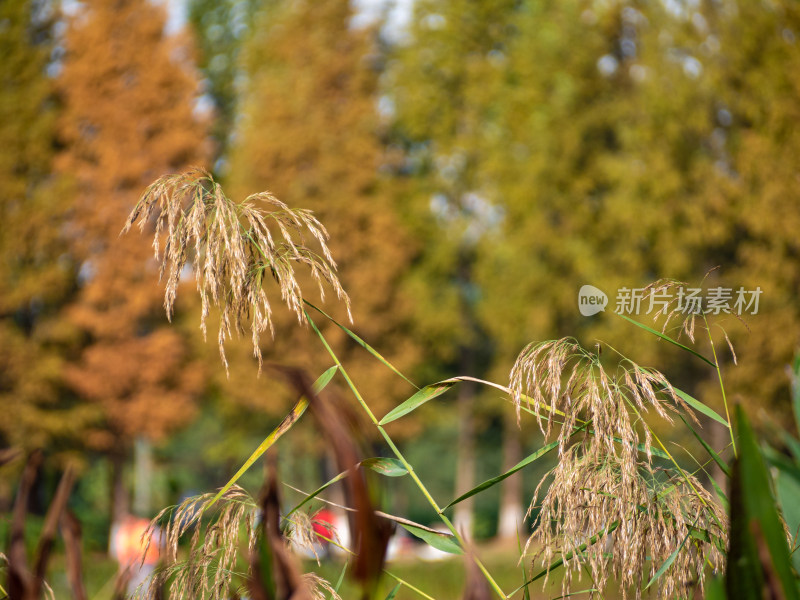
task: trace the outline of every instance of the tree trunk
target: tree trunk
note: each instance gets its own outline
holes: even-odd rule
[[[472,282],[472,269],[475,258],[465,246],[459,250],[458,278],[460,287],[460,313],[462,327],[467,336],[462,342],[459,354],[459,368],[462,375],[476,375],[475,369],[480,349],[480,335],[475,310],[475,289]],[[458,440],[455,491],[457,498],[475,486],[475,434],[474,401],[476,394],[476,387],[473,382],[465,381],[460,384],[457,402],[458,408]],[[455,505],[454,524],[457,530],[467,539],[471,539],[473,535],[474,515],[474,497]]]
[[[153,465],[152,448],[151,442],[145,436],[141,436],[136,439],[134,449],[134,488],[133,509],[134,513],[141,517],[150,517],[152,492]]]
[[[463,382],[460,388],[457,402],[458,406],[458,441],[455,492],[456,498],[474,487],[474,474],[475,464],[474,447],[475,443],[473,405],[475,394],[474,384],[470,382]],[[472,537],[474,508],[473,497],[455,505],[454,524],[458,531],[468,539]]]
[[[114,538],[117,526],[129,512],[129,504],[126,487],[124,481],[124,474],[125,456],[122,451],[115,451],[110,455],[111,471],[110,505],[111,528],[109,538],[109,554],[113,554],[113,550]]]
[[[497,534],[498,539],[505,541],[516,540],[522,534],[524,513],[522,502],[522,473],[518,472],[502,482]],[[522,459],[522,449],[521,436],[514,411],[509,410],[504,413],[502,452],[503,456],[503,472],[513,467]]]

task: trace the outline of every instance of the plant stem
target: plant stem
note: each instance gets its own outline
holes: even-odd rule
[[[732,425],[722,376],[718,358],[708,322],[704,315],[704,319],[711,347],[715,365],[715,368],[717,373],[724,405],[728,427],[730,433],[734,458],[738,457]]]
[[[322,342],[325,348],[338,367],[340,372],[359,403],[369,418],[376,427],[394,454],[407,470],[412,479],[420,491],[439,516],[442,521],[452,533],[461,548],[467,548],[463,538],[432,496],[418,476],[412,466],[405,458],[378,420],[350,378],[346,370],[308,313],[304,310],[306,318]],[[485,577],[490,585],[500,598],[504,599],[508,598],[477,556],[473,554],[472,558]]]
[[[411,590],[415,592],[419,595],[429,600],[436,600],[430,596],[396,575],[388,571],[384,570],[385,574],[391,577],[401,584],[407,587]]]

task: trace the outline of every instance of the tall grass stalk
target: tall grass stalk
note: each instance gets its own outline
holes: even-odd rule
[[[726,418],[728,425],[734,457],[738,456],[728,404],[724,383],[721,371],[720,364],[712,334],[707,320],[704,316],[708,337],[711,348],[722,397]],[[731,350],[735,360],[735,354],[731,345]],[[728,340],[729,345],[730,347],[730,341]]]
[[[466,540],[445,514],[448,507],[501,481],[514,470],[486,482],[442,508],[383,426],[409,413],[461,381],[476,381],[505,392],[515,405],[519,421],[522,411],[535,417],[548,445],[521,463],[519,469],[555,449],[560,459],[536,489],[529,513],[536,507],[541,510],[525,549],[535,548],[534,556],[545,568],[520,588],[564,566],[563,591],[566,596],[576,573],[588,572],[594,591],[602,595],[615,579],[626,596],[631,588],[638,599],[646,589],[668,599],[682,594],[693,579],[702,590],[707,566],[720,571],[728,534],[727,516],[691,472],[685,471],[648,422],[651,413],[670,424],[676,414],[696,421],[692,408],[723,419],[686,394],[674,389],[664,375],[621,356],[614,370],[607,370],[597,352],[588,351],[571,338],[530,344],[521,352],[511,371],[508,387],[464,375],[424,388],[379,420],[306,308],[315,308],[388,368],[410,381],[356,334],[307,301],[294,271],[298,266],[310,271],[321,296],[331,288],[350,314],[350,301],[337,276],[335,262],[326,245],[327,232],[309,211],[291,209],[268,193],[256,194],[239,204],[231,202],[208,174],[200,170],[161,178],[148,188],[126,223],[125,232],[138,220],[140,228],[155,222],[154,248],[163,276],[169,267],[165,296],[165,311],[171,316],[179,283],[190,256],[202,302],[201,326],[204,330],[211,304],[220,308],[218,342],[223,363],[227,366],[223,343],[234,333],[251,332],[254,353],[261,366],[260,333],[272,330],[271,306],[265,286],[273,279],[282,300],[301,322],[310,326],[334,362],[328,378],[339,371],[358,404],[460,547],[468,551]],[[734,449],[735,445],[719,361],[711,339],[714,362],[664,334],[628,319],[716,367]],[[301,417],[303,408],[297,408],[251,457],[250,464]],[[478,557],[467,552],[498,598],[509,598]],[[694,342],[694,316],[684,321],[682,328]],[[653,291],[663,290],[677,282],[663,281],[648,287]],[[294,515],[295,528],[309,521],[306,517]],[[424,597],[430,598],[410,584],[394,578]],[[670,462],[666,468],[653,461],[660,457]],[[229,565],[230,554],[221,553],[224,564]],[[319,250],[306,245],[304,233]],[[225,487],[230,488],[246,466]]]
[[[417,487],[445,525],[456,539],[461,547],[465,548],[465,540],[432,496],[425,485],[419,478],[412,466],[406,459],[374,414],[352,381],[344,367],[313,320],[306,312],[306,318],[335,363],[358,402],[397,458],[406,469]],[[473,555],[473,559],[495,592],[501,598],[505,599],[507,596],[477,556]]]

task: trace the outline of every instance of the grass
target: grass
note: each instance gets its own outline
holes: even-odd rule
[[[437,600],[457,599],[462,597],[466,578],[464,558],[454,557],[428,563],[415,557],[387,563],[386,570]],[[477,552],[481,556],[486,567],[490,570],[500,586],[507,590],[511,590],[522,584],[522,569],[516,566],[519,556],[516,548],[477,547]],[[335,561],[322,562],[321,568],[312,562],[304,565],[306,571],[314,571],[332,582],[336,582],[341,572],[342,563]],[[374,597],[384,599],[397,584],[397,580],[388,575],[384,575],[379,585],[379,591]],[[346,577],[339,592],[342,598],[358,598],[358,588]],[[402,585],[394,599],[399,600],[420,600],[423,596]],[[554,596],[560,587],[560,578],[552,590]],[[520,591],[514,598],[523,598]],[[540,592],[542,586],[538,586],[535,591]],[[550,595],[542,596],[535,595],[532,597],[550,597]]]
[[[118,565],[116,561],[110,558],[104,553],[86,553],[83,558],[84,580],[89,600],[110,600],[113,594]],[[72,598],[72,592],[67,579],[65,564],[65,557],[63,553],[57,553],[53,557],[49,567],[47,581],[52,588],[56,599]]]
[[[454,557],[438,561],[425,562],[415,558],[403,559],[388,564],[386,569],[437,600],[447,600],[461,598],[465,579],[465,567],[463,559]],[[477,552],[484,558],[486,566],[490,569],[504,589],[513,590],[522,583],[522,568],[517,566],[518,554],[516,547],[501,547],[487,545],[478,547]],[[85,556],[85,577],[89,600],[111,600],[117,563],[106,555],[97,553]],[[68,598],[71,594],[64,567],[64,555],[57,554],[51,564],[49,580],[56,598]],[[305,561],[302,568],[306,572],[315,572],[334,584],[339,578],[343,563],[335,559],[322,560],[320,567],[313,561]],[[555,572],[547,588],[547,593],[543,593],[541,582],[530,586],[531,598],[553,598],[560,595],[561,576]],[[346,577],[339,592],[343,599],[359,597],[359,587]],[[377,598],[385,598],[396,584],[396,580],[385,574],[380,583]],[[424,597],[402,586],[394,600],[418,600]],[[522,599],[522,591],[512,597]]]

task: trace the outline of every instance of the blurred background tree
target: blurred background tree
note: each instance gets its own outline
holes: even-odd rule
[[[55,150],[57,104],[52,81],[45,70],[52,61],[54,16],[46,4],[24,0],[14,0],[0,4],[0,105],[0,177],[2,196],[0,204],[0,404],[4,416],[0,420],[0,446],[12,446],[26,451],[43,446],[65,454],[94,415],[91,408],[81,404],[67,393],[62,376],[64,355],[70,344],[70,330],[60,318],[59,310],[73,293],[75,264],[64,248],[62,224],[68,208],[68,200],[63,183],[52,172],[52,161]],[[10,500],[10,479],[0,477],[0,507],[7,507]]]
[[[193,417],[195,400],[203,388],[205,376],[180,330],[167,324],[162,307],[162,287],[155,285],[156,269],[150,244],[144,236],[130,235],[119,238],[120,227],[146,185],[162,173],[177,171],[204,161],[207,154],[206,125],[192,112],[199,87],[186,39],[165,35],[165,11],[144,0],[83,2],[68,20],[64,42],[65,52],[57,82],[63,104],[58,130],[63,148],[56,160],[57,171],[75,182],[73,200],[66,227],[71,251],[79,266],[77,295],[66,311],[66,319],[80,331],[80,345],[69,358],[64,374],[73,392],[102,410],[102,423],[83,434],[87,445],[109,457],[112,467],[112,521],[116,521],[130,509],[122,471],[136,440],[146,462],[148,442],[158,440]],[[138,510],[151,511],[140,486]],[[138,484],[147,486],[146,476]]]
[[[486,139],[496,124],[495,97],[502,82],[498,74],[512,29],[516,2],[441,2],[432,0],[416,2],[408,40],[395,50],[385,92],[392,103],[394,115],[393,140],[406,155],[397,177],[412,180],[405,213],[424,246],[408,285],[420,300],[415,306],[416,334],[427,342],[425,361],[439,377],[466,374],[481,377],[489,373],[495,345],[477,314],[479,304],[486,301],[486,291],[475,275],[476,250],[484,238],[490,237],[502,219],[490,180],[485,179]],[[459,386],[457,403],[459,428],[454,498],[475,486],[476,385],[467,382]],[[523,521],[518,476],[505,481],[505,521],[500,535],[516,539],[516,524]],[[456,527],[470,534],[473,528],[473,499],[457,504],[454,515]],[[504,438],[509,468],[521,458],[515,421]]]
[[[353,301],[353,329],[403,371],[414,365],[416,348],[408,334],[410,300],[399,292],[399,284],[413,257],[414,246],[397,215],[387,183],[378,172],[384,158],[375,106],[380,60],[371,30],[350,27],[351,9],[347,0],[273,3],[262,13],[245,48],[245,84],[240,119],[230,157],[229,187],[237,199],[265,189],[295,205],[312,209],[331,234],[330,247],[337,262],[342,281]],[[382,414],[413,389],[313,311],[309,311],[373,404],[376,414]],[[276,335],[265,350],[269,359],[295,362],[317,374],[332,362],[311,329],[298,327],[295,317],[284,311],[276,321]],[[344,310],[331,308],[335,317],[349,326]]]
[[[789,300],[798,288],[794,240],[780,232],[783,226],[794,227],[795,209],[766,208],[766,202],[795,202],[787,186],[794,185],[795,159],[772,144],[787,148],[796,143],[782,119],[791,119],[797,87],[786,67],[798,58],[794,36],[798,17],[794,6],[740,7],[728,2],[691,7],[657,3],[600,6],[582,2],[523,3],[515,23],[518,32],[506,58],[505,83],[496,100],[500,123],[491,136],[487,178],[494,182],[505,213],[500,233],[483,241],[477,271],[486,291],[480,314],[497,345],[500,364],[508,364],[526,340],[576,335],[590,346],[597,338],[646,364],[660,365],[675,381],[713,406],[721,406],[715,374],[696,361],[686,359],[619,319],[582,318],[576,309],[576,290],[588,282],[610,293],[609,312],[615,310],[614,290],[640,287],[662,276],[699,284],[708,270],[720,265],[704,285],[763,290],[759,314],[745,319],[749,329],[731,317],[724,323],[743,363],[737,368],[727,351],[719,356],[741,400],[749,405],[787,411],[789,381],[783,372],[797,347],[797,303]],[[765,152],[760,161],[748,154],[757,147]],[[711,354],[707,341],[700,340],[704,352]]]
[[[800,6],[783,2],[758,7],[754,5],[705,7],[699,29],[706,35],[697,37],[693,50],[700,58],[707,53],[711,58],[701,61],[708,78],[707,118],[714,124],[707,144],[714,156],[713,168],[709,162],[705,207],[715,222],[703,229],[712,231],[724,228],[727,233],[715,258],[723,267],[721,279],[763,289],[759,314],[748,319],[749,333],[738,327],[734,338],[740,365],[729,369],[731,385],[761,423],[766,413],[785,423],[790,416],[788,365],[800,345],[800,304],[796,300],[800,287],[800,239],[797,235],[800,219],[796,201],[800,172],[800,133],[795,126],[800,109],[800,77],[796,74],[799,62]],[[702,238],[694,241],[698,247],[706,242]]]

